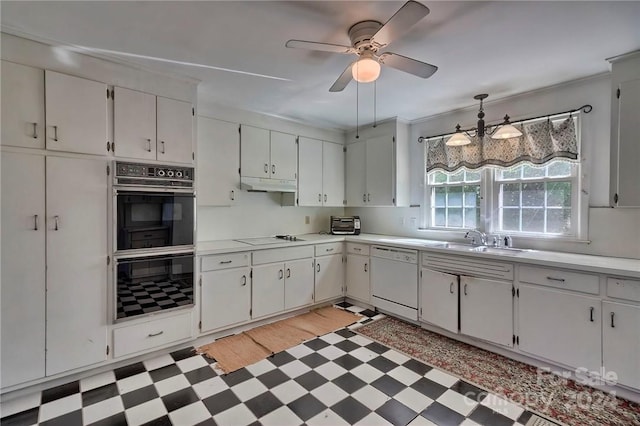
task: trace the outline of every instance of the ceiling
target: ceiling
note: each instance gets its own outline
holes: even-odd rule
[[[355,56],[284,48],[287,39],[299,39],[349,45],[347,30],[354,23],[364,20],[386,21],[403,5],[404,1],[295,1],[178,1],[174,2],[46,1],[3,1],[0,5],[2,31],[59,43],[204,65],[209,67],[188,66],[132,56],[116,56],[130,63],[199,79],[198,97],[200,105],[223,105],[303,121],[316,126],[349,129],[356,126],[356,85],[353,81],[343,92],[331,93],[327,90]],[[487,92],[492,100],[607,71],[609,67],[606,58],[640,49],[640,1],[610,2],[503,1],[493,2],[422,1],[432,12],[384,50],[436,64],[440,69],[427,80],[386,67],[377,82],[377,119],[396,117],[412,120],[476,104],[472,95]],[[373,122],[373,84],[359,84],[359,122]],[[261,76],[220,70],[215,67],[265,75]]]

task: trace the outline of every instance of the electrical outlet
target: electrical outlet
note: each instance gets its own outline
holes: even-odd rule
[[[303,223],[307,224],[310,224],[310,216],[305,216],[305,222]]]

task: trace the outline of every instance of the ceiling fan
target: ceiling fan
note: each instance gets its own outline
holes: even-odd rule
[[[410,0],[401,7],[384,25],[377,21],[370,20],[358,22],[349,28],[348,32],[351,42],[351,46],[299,40],[288,40],[284,46],[291,48],[299,48],[336,53],[349,54],[356,54],[359,58],[348,66],[330,88],[329,92],[338,92],[343,90],[353,78],[360,82],[372,82],[378,78],[381,64],[427,79],[439,69],[433,65],[414,59],[390,52],[379,53],[379,51],[403,34],[412,26],[429,14],[429,9],[417,1]]]

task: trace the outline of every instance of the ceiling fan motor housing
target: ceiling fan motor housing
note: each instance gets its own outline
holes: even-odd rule
[[[368,50],[376,51],[379,46],[374,45],[370,42],[372,37],[382,26],[381,22],[374,21],[362,21],[355,24],[349,29],[348,34],[350,38],[352,46],[359,51]]]

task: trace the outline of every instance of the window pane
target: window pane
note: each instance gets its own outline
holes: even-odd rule
[[[479,217],[479,209],[473,208],[465,208],[464,211],[465,216],[464,221],[464,227],[467,228],[476,228],[477,226],[478,221]]]
[[[433,210],[435,210],[434,219],[434,226],[440,226],[444,227],[446,224],[445,219],[445,215],[446,209],[442,208],[437,208]]]
[[[507,170],[505,170],[501,171],[501,178],[504,179],[515,179],[520,178],[522,169],[522,166],[518,166]]]
[[[441,171],[437,171],[430,174],[430,183],[446,183],[447,181],[447,175]]]
[[[464,187],[464,207],[479,207],[479,186],[468,185]]]
[[[502,198],[503,196],[502,202],[503,206],[520,206],[520,183],[513,183],[511,184],[502,184]]]
[[[448,226],[451,227],[462,227],[463,223],[462,216],[462,208],[449,208],[448,211]]]
[[[548,182],[547,185],[547,206],[552,207],[571,207],[571,182]]]
[[[564,234],[569,232],[571,223],[570,219],[571,217],[571,209],[548,209],[547,212],[547,233],[555,233]]]
[[[544,208],[523,208],[522,213],[522,231],[527,232],[544,232],[544,226],[545,212]]]
[[[445,205],[446,192],[446,188],[442,187],[437,187],[433,189],[434,193],[434,206],[437,207],[444,207]]]
[[[468,182],[473,182],[480,181],[481,177],[481,173],[479,171],[475,171],[473,172],[467,171],[465,181]]]
[[[502,225],[502,230],[507,231],[520,231],[520,209],[516,208],[504,208],[502,211],[503,218],[502,219],[503,227]]]
[[[526,183],[522,184],[522,206],[539,207],[543,207],[544,205],[545,194],[544,189],[544,182],[538,182],[534,183]]]
[[[548,165],[547,176],[552,177],[562,177],[571,175],[572,168],[570,163],[563,161],[555,161]]]
[[[464,171],[459,171],[459,172],[452,174],[449,175],[449,182],[452,183],[462,182],[464,178]]]
[[[447,205],[450,207],[462,207],[462,194],[463,186],[454,186],[448,188],[448,201]]]
[[[533,167],[529,165],[523,165],[523,178],[527,179],[528,178],[533,178],[544,177],[545,175],[545,168],[543,167]]]

